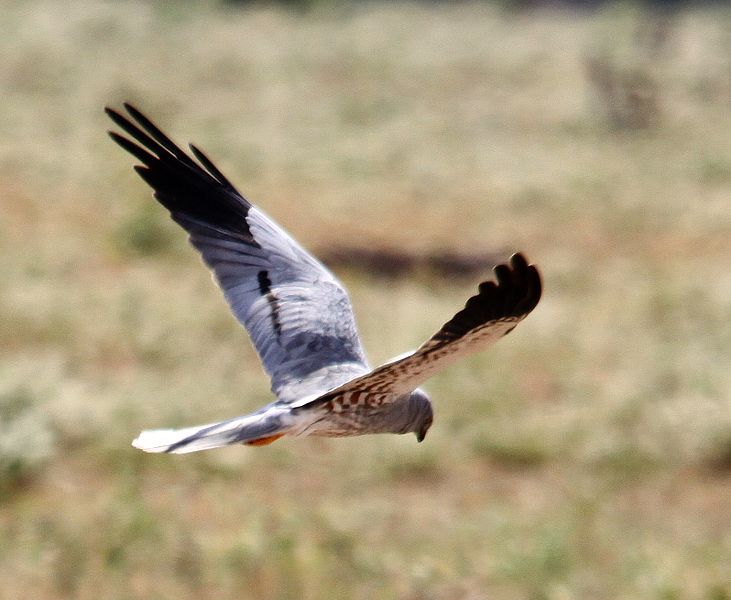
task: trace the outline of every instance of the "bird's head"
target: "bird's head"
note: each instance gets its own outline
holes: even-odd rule
[[[410,408],[410,413],[413,418],[412,424],[413,426],[411,430],[415,433],[418,442],[422,442],[433,421],[433,412],[431,400],[425,392],[418,388],[411,393],[409,398]]]

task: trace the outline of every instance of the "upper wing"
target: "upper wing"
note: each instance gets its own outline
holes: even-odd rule
[[[265,369],[272,379],[272,389],[276,395],[289,384],[331,365],[354,363],[365,368],[366,360],[358,337],[351,305],[347,294],[335,277],[271,220],[245,199],[206,156],[194,146],[190,148],[198,163],[177,146],[148,119],[128,103],[124,107],[136,124],[113,109],[105,109],[110,118],[138,143],[132,141],[114,132],[109,132],[113,140],[144,164],[133,167],[154,190],[154,196],[170,213],[173,219],[189,233],[191,243],[201,252],[204,261],[212,270],[235,316],[248,330]]]
[[[313,400],[294,403],[294,407],[327,401],[336,396],[349,393],[366,392],[370,395],[381,395],[382,402],[410,392],[426,380],[463,356],[474,353],[487,347],[509,332],[534,309],[540,299],[542,288],[540,276],[535,266],[528,264],[521,253],[512,255],[509,265],[501,264],[493,268],[498,282],[488,281],[479,284],[479,293],[468,300],[464,309],[459,312],[435,334],[415,351],[378,367],[369,373],[353,379]]]

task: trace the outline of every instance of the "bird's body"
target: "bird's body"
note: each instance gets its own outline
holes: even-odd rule
[[[170,211],[171,217],[189,233],[190,240],[211,269],[235,316],[246,328],[271,380],[275,401],[253,413],[217,423],[183,429],[143,431],[132,444],[146,451],[182,453],[239,443],[265,445],[285,436],[312,435],[339,437],[377,433],[414,433],[421,442],[434,419],[431,402],[418,385],[462,356],[483,349],[507,333],[535,307],[541,295],[541,283],[537,270],[518,253],[506,264],[496,266],[497,285],[491,281],[480,283],[479,294],[469,299],[465,307],[416,350],[371,370],[358,337],[350,301],[344,288],[331,273],[261,211],[249,203],[201,151],[191,146],[196,163],[134,107],[124,104],[133,121],[109,108],[106,112],[135,142],[113,132],[112,139],[143,163],[134,168],[153,189],[155,198]]]

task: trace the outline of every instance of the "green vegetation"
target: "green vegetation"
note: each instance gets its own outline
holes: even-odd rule
[[[321,8],[302,12],[257,5],[3,1],[0,23],[0,215],[0,598],[67,599],[169,598],[604,599],[622,598],[723,600],[731,597],[731,80],[731,11],[721,5],[655,17],[625,3],[592,13],[544,11],[515,14],[484,4],[365,4],[333,13]],[[234,448],[181,457],[143,455],[129,446],[139,429],[207,422],[253,409],[271,397],[258,360],[193,251],[131,170],[131,160],[107,139],[103,105],[134,101],[181,141],[198,143],[252,199],[316,253],[345,242],[413,252],[526,253],[545,274],[545,297],[533,315],[494,350],[460,363],[426,386],[436,400],[437,421],[423,444],[397,435],[344,440],[285,440],[265,448]],[[392,280],[353,267],[338,271],[351,291],[362,335],[374,364],[419,343],[460,307],[478,280],[422,275]]]

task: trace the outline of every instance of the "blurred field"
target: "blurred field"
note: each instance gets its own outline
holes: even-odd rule
[[[184,598],[601,599],[623,598],[729,600],[731,587],[731,11],[721,6],[657,17],[625,5],[590,13],[543,11],[512,14],[482,5],[365,5],[347,10],[298,13],[270,8],[47,1],[0,3],[0,210],[0,599]],[[411,437],[284,441],[262,449],[237,448],[181,457],[143,455],[128,445],[141,428],[203,423],[251,410],[271,397],[258,360],[194,253],[131,170],[132,161],[107,139],[103,105],[134,101],[182,143],[192,139],[209,153],[239,187],[308,247],[321,253],[341,243],[419,253],[523,251],[543,269],[546,295],[534,314],[494,350],[457,365],[426,386],[436,400],[437,419],[424,444]],[[459,308],[491,266],[475,279],[386,278],[351,267],[337,270],[349,289],[373,364],[416,345]]]

